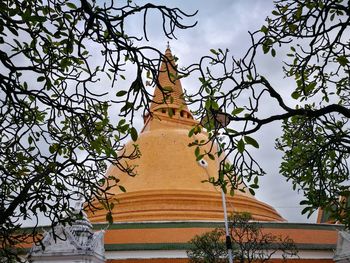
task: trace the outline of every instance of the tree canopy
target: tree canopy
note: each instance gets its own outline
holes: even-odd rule
[[[109,212],[113,207],[109,191],[112,186],[118,186],[118,178],[105,178],[106,166],[112,163],[132,176],[136,175],[132,167],[126,166],[122,160],[136,158],[139,154],[137,146],[131,155],[123,153],[123,139],[130,135],[134,141],[138,134],[133,126],[134,111],[139,109],[148,110],[152,96],[141,80],[146,71],[151,83],[156,85],[160,62],[165,59],[161,51],[143,44],[142,40],[148,40],[146,23],[150,13],[158,12],[163,22],[160,27],[166,37],[173,38],[176,30],[189,28],[196,24],[186,20],[191,16],[176,8],[147,4],[139,6],[131,1],[95,1],[83,0],[77,1],[55,0],[5,0],[0,3],[0,257],[8,256],[16,244],[36,237],[40,214],[49,219],[54,227],[57,223],[70,223],[74,202],[82,195],[89,205],[92,199],[98,199]],[[130,88],[121,89],[120,81],[124,80],[123,72],[127,69],[134,74]],[[138,32],[129,32],[133,17],[138,15],[143,18],[143,24]],[[25,220],[32,220],[35,226],[31,233],[16,232]],[[117,108],[121,109],[111,118],[110,113]],[[111,215],[107,212],[107,220],[112,221]]]
[[[189,263],[224,263],[228,262],[227,256],[228,258],[226,245],[224,240],[225,234],[224,229],[216,229],[212,231],[205,233],[201,235],[197,235],[188,242],[191,247],[191,249],[187,251],[187,255],[190,260]]]
[[[252,216],[248,213],[239,213],[231,216],[229,220],[230,234],[233,244],[233,257],[236,262],[268,262],[274,254],[280,251],[283,259],[297,255],[297,250],[293,240],[286,236],[278,236],[264,232],[261,225],[257,222],[251,222]],[[228,262],[226,245],[224,240],[226,235],[224,229],[217,229],[194,237],[189,243],[192,248],[186,252],[191,263],[219,263]]]
[[[196,112],[198,118],[207,120],[203,126],[208,130],[210,141],[216,140],[219,146],[219,154],[226,153],[221,163],[221,170],[219,178],[211,178],[212,183],[223,186],[225,191],[237,189],[237,185],[244,181],[251,192],[258,187],[258,177],[264,175],[264,170],[254,157],[252,149],[259,149],[259,142],[254,135],[272,122],[282,122],[283,134],[276,142],[276,148],[284,153],[279,172],[293,184],[293,188],[304,193],[304,199],[301,204],[307,206],[302,212],[309,215],[320,207],[330,212],[337,221],[350,225],[350,210],[347,200],[350,194],[349,179],[350,129],[349,125],[350,109],[349,69],[350,44],[349,40],[350,20],[349,1],[339,0],[306,1],[290,0],[277,0],[271,15],[266,18],[266,22],[257,32],[250,32],[251,44],[245,55],[241,58],[231,56],[228,50],[220,49],[211,49],[211,55],[202,57],[199,63],[190,67],[189,71],[199,71],[201,86],[197,93],[188,96],[192,103],[199,106]],[[257,61],[262,55],[283,58],[283,77],[292,80],[291,87],[277,87],[270,80],[272,76],[265,76]],[[266,116],[266,107],[276,109]],[[199,132],[200,128],[196,126],[190,133]],[[199,152],[199,158],[209,153]]]
[[[82,194],[87,201],[98,199],[109,212],[113,207],[109,193],[111,186],[120,186],[117,178],[105,178],[106,166],[112,163],[132,176],[136,175],[133,167],[125,166],[123,160],[137,158],[140,154],[136,145],[133,154],[126,155],[123,151],[123,139],[130,135],[134,141],[138,136],[133,122],[135,110],[141,109],[147,112],[152,96],[141,79],[145,73],[156,86],[160,61],[166,58],[157,49],[143,45],[142,39],[148,40],[147,19],[152,11],[159,12],[164,35],[173,39],[176,30],[195,26],[186,20],[191,16],[176,8],[147,4],[139,6],[131,1],[117,2],[50,0],[6,0],[0,2],[0,227],[1,252],[9,252],[14,245],[29,236],[35,237],[36,228],[28,235],[16,233],[25,219],[38,223],[38,213],[44,214],[54,225],[60,222],[69,222],[72,205]],[[283,136],[276,141],[276,148],[284,153],[280,170],[282,175],[292,182],[294,188],[303,192],[305,197],[301,204],[306,206],[303,212],[309,214],[321,207],[342,223],[350,225],[349,198],[350,109],[349,34],[349,1],[341,0],[300,1],[296,0],[277,0],[272,14],[260,29],[250,33],[252,44],[243,58],[231,57],[228,50],[215,48],[197,63],[189,67],[187,73],[199,71],[201,85],[197,93],[188,96],[189,102],[196,105],[196,117],[209,120],[202,123],[212,141],[216,140],[220,156],[224,152],[219,177],[209,179],[213,183],[222,186],[225,191],[234,190],[243,180],[251,192],[258,187],[259,177],[265,173],[251,151],[260,147],[253,135],[271,122],[282,122]],[[284,57],[283,76],[294,81],[291,90],[274,86],[269,77],[263,74],[255,60],[262,55],[276,57]],[[143,18],[142,28],[136,34],[127,27],[137,15]],[[126,68],[133,72],[130,88],[120,89]],[[262,115],[266,100],[278,107],[270,116]],[[118,120],[110,119],[110,112],[120,108]],[[212,154],[196,151],[198,160],[207,154],[214,158]],[[107,88],[98,85],[105,79],[109,80]],[[201,131],[199,126],[192,129],[191,134]],[[107,212],[107,220],[112,221],[111,214]]]

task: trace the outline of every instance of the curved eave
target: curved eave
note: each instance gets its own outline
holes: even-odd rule
[[[204,220],[221,221],[223,217],[222,201],[220,192],[210,192],[195,190],[183,190],[179,189],[173,190],[152,190],[124,193],[114,196],[118,200],[112,213],[115,222],[132,222],[153,221],[196,220],[200,221]],[[250,212],[255,220],[264,221],[286,221],[277,212],[274,208],[251,197],[237,193],[234,197],[226,196],[227,209],[229,213],[246,212]],[[97,210],[94,214],[90,213],[89,218],[92,222],[105,222],[105,210]]]

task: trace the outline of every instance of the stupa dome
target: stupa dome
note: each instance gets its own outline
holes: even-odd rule
[[[128,161],[129,165],[135,165],[137,174],[134,178],[123,173],[116,166],[112,166],[107,170],[107,175],[112,175],[120,179],[120,183],[126,190],[125,194],[116,186],[114,190],[115,197],[118,201],[113,210],[113,222],[169,221],[186,221],[190,220],[207,221],[223,221],[223,210],[220,189],[207,182],[201,182],[211,176],[217,177],[218,169],[218,161],[206,158],[197,163],[194,152],[194,148],[187,146],[196,139],[201,140],[207,140],[206,134],[198,134],[188,138],[189,129],[198,123],[193,118],[182,97],[183,91],[179,79],[174,82],[169,80],[169,76],[176,74],[174,60],[169,47],[165,53],[169,61],[163,61],[159,77],[159,82],[162,87],[171,87],[173,99],[165,99],[159,88],[155,89],[154,101],[151,105],[151,113],[145,117],[145,124],[136,142],[127,142],[126,147],[126,153],[131,152],[134,148],[133,144],[137,144],[141,152],[141,158]],[[226,195],[227,208],[229,212],[250,212],[254,219],[264,221],[285,221],[274,208],[258,200],[249,193],[236,191],[234,196]],[[92,222],[105,222],[105,210],[98,210],[94,214],[90,213],[89,217]]]

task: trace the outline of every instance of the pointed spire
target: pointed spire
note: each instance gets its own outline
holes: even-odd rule
[[[164,108],[176,108],[180,109],[185,110],[189,113],[188,108],[183,97],[184,92],[183,91],[181,83],[179,79],[176,79],[177,73],[175,59],[171,52],[169,42],[167,44],[167,48],[165,52],[165,58],[162,62],[158,78],[159,83],[162,88],[166,90],[171,90],[170,96],[166,100],[164,103],[164,96],[161,90],[157,87],[155,88],[153,101],[150,107],[152,113],[155,109]]]

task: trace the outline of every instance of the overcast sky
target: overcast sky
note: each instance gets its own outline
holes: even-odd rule
[[[176,31],[177,40],[170,40],[171,52],[179,58],[178,63],[180,67],[189,65],[198,61],[203,55],[210,54],[210,48],[228,48],[234,57],[239,57],[244,54],[250,43],[248,31],[254,31],[261,28],[266,16],[270,15],[273,7],[273,2],[269,0],[245,0],[195,1],[174,0],[170,1],[150,1],[153,3],[166,5],[170,7],[178,7],[188,13],[198,12],[194,19],[187,20],[191,22],[199,21],[195,28]],[[281,154],[274,149],[274,141],[281,133],[280,122],[263,128],[255,137],[260,142],[260,149],[254,154],[266,172],[266,176],[260,180],[260,189],[257,190],[256,197],[276,208],[280,214],[290,222],[316,222],[316,213],[308,220],[305,215],[301,215],[302,207],[298,205],[302,197],[292,190],[291,186],[279,173],[279,165],[281,161]],[[281,67],[283,59],[278,51],[275,59],[270,56],[262,56],[258,62],[263,74],[268,77],[274,86],[280,88],[287,94],[293,83],[283,78]],[[161,21],[155,12],[148,22],[149,45],[164,51],[168,40],[162,33]],[[182,87],[189,91],[194,90],[200,86],[197,77],[190,77],[182,80]],[[264,110],[271,113],[275,110],[274,105],[268,104]],[[139,29],[139,24],[130,25],[131,31]],[[138,126],[142,126],[142,121],[140,117]],[[140,4],[147,1],[134,1]]]

